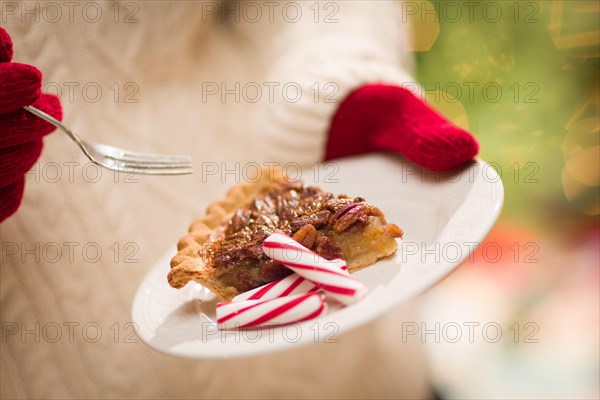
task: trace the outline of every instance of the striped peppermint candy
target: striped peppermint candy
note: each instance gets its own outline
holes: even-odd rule
[[[311,292],[318,290],[317,285],[301,276],[296,273],[294,273],[284,278],[277,280],[238,295],[231,300],[234,302],[248,300],[266,300],[286,296]],[[344,264],[340,266],[340,270],[347,273],[347,266]]]
[[[327,307],[324,296],[318,292],[314,292],[265,300],[249,300],[234,302],[224,302],[217,304],[216,312],[218,328],[227,330],[254,327],[291,324],[319,317],[327,312]]]
[[[307,293],[317,289],[316,285],[295,273],[294,273],[284,278],[274,281],[236,296],[231,300],[234,302],[249,300],[267,300],[291,295]]]
[[[363,298],[367,292],[367,286],[362,282],[352,276],[346,271],[341,271],[342,265],[346,265],[342,259],[327,260],[303,246],[281,231],[276,231],[263,241],[263,252],[272,259],[281,263],[299,275],[312,282],[329,296],[346,305],[351,304]]]

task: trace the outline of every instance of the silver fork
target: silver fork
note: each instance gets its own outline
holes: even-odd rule
[[[41,118],[60,129],[70,137],[81,149],[88,158],[94,163],[98,165],[115,171],[144,174],[157,175],[172,175],[189,174],[193,172],[191,160],[191,156],[150,154],[135,152],[97,143],[86,141],[80,138],[70,129],[50,115],[32,106],[25,106],[24,109],[33,114]]]

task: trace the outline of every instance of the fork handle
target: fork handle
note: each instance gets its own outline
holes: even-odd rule
[[[58,128],[68,135],[71,139],[77,143],[79,147],[83,150],[86,155],[89,153],[83,144],[81,139],[72,131],[55,118],[47,113],[32,106],[24,106],[23,109],[42,119]]]

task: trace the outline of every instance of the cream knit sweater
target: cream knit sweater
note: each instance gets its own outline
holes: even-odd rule
[[[60,94],[65,114],[64,122],[91,140],[141,151],[192,154],[197,174],[180,177],[127,177],[91,167],[73,143],[59,132],[49,136],[39,164],[28,174],[25,198],[19,212],[1,225],[0,312],[2,335],[0,346],[1,398],[95,398],[340,397],[427,397],[425,357],[416,336],[403,340],[402,321],[415,321],[410,303],[340,338],[338,344],[321,344],[248,359],[212,361],[178,359],[155,352],[131,336],[130,311],[135,290],[154,261],[167,251],[208,203],[222,196],[229,183],[202,178],[203,162],[214,162],[233,169],[236,163],[269,161],[311,163],[321,160],[329,118],[348,91],[368,82],[409,82],[405,27],[400,20],[398,2],[271,2],[228,3],[179,1],[60,2],[1,2],[0,20],[14,40],[15,61],[36,65],[44,74],[45,91]],[[227,16],[219,14],[220,7],[227,7]]]

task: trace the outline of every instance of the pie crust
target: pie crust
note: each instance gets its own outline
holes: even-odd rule
[[[225,234],[227,227],[232,224],[232,219],[238,210],[249,210],[250,204],[254,204],[267,196],[270,192],[280,196],[290,183],[281,170],[274,168],[263,168],[252,181],[237,184],[228,191],[225,198],[209,205],[204,216],[200,217],[191,224],[188,234],[181,238],[177,244],[178,252],[171,261],[171,269],[168,275],[168,283],[175,288],[181,288],[191,281],[196,281],[226,300],[230,300],[243,291],[229,284],[209,265],[210,251]],[[360,198],[353,199],[342,195],[332,198],[352,211],[353,206],[369,207],[369,214],[362,213],[363,227],[356,233],[336,233],[333,228],[334,224],[329,221],[325,226],[329,232],[323,236],[331,237],[343,252],[350,271],[355,271],[374,263],[379,259],[393,254],[398,247],[395,238],[402,237],[402,230],[395,225],[387,223],[383,214],[379,209],[366,203]],[[310,242],[311,238],[306,239],[307,233],[314,236],[315,228],[305,225],[293,232],[296,239],[303,238]],[[341,224],[343,229],[349,230],[339,216],[335,223]],[[315,192],[319,195],[331,195],[315,187]],[[334,216],[335,212],[330,211],[329,220]]]

